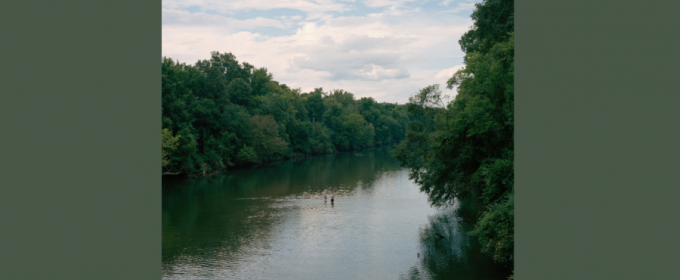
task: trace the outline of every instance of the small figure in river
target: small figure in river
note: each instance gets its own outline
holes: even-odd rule
[[[324,200],[325,202],[327,198],[326,194],[326,190],[324,193]]]
[[[334,194],[332,194],[331,197],[331,201],[333,204],[334,200]]]

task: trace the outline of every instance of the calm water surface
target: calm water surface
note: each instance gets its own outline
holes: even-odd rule
[[[376,148],[353,153],[343,153],[289,161],[255,169],[234,171],[208,179],[192,180],[163,178],[162,237],[162,279],[455,279],[507,279],[513,268],[495,265],[491,259],[479,252],[479,245],[465,234],[470,228],[469,222],[456,209],[457,205],[442,209],[430,207],[426,197],[408,177],[408,173],[389,153],[391,148]],[[324,203],[323,192],[328,191],[328,200]],[[335,203],[330,203],[330,194],[335,194]],[[447,236],[440,241],[435,232]]]

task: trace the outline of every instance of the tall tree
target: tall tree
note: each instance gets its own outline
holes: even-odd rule
[[[162,167],[165,168],[170,165],[170,160],[169,156],[176,150],[179,144],[178,141],[181,135],[172,136],[172,134],[167,128],[163,128],[162,131]]]
[[[227,87],[227,91],[229,92],[230,101],[236,104],[247,108],[251,106],[252,94],[252,90],[249,84],[244,81],[244,80],[240,78],[236,78],[231,81]]]
[[[252,142],[256,152],[260,157],[262,159],[268,159],[284,152],[287,148],[287,144],[279,135],[279,126],[271,115],[263,116],[256,115],[251,117],[252,129]]]
[[[410,169],[410,177],[417,182],[435,205],[450,204],[456,198],[471,200],[481,205],[484,210],[471,234],[479,237],[483,251],[492,255],[497,261],[506,262],[514,260],[514,198],[514,133],[514,2],[504,0],[486,0],[477,4],[472,16],[475,25],[461,38],[460,43],[465,55],[465,67],[454,74],[447,82],[448,89],[457,89],[457,95],[452,102],[445,103],[437,84],[429,86],[410,98],[407,108],[413,119],[408,125],[406,138],[394,151],[394,156]]]

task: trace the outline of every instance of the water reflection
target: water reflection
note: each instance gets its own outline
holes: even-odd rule
[[[407,172],[389,154],[389,147],[363,151],[358,155],[347,153],[287,161],[258,169],[240,170],[203,180],[170,180],[164,177],[162,218],[163,232],[163,279],[346,279],[437,279],[449,275],[471,279],[491,279],[478,272],[465,272],[470,269],[487,270],[488,258],[477,257],[478,246],[464,236],[465,223],[454,223],[456,217],[452,209],[438,210],[430,207],[426,198],[408,178]],[[324,201],[324,192],[334,195],[335,201]],[[447,237],[440,240],[436,232]]]
[[[460,207],[461,202],[457,201],[455,205],[439,210],[436,214],[428,216],[428,224],[420,229],[420,239],[419,262],[411,267],[407,273],[401,275],[399,279],[506,279],[512,273],[512,266],[494,263],[490,257],[480,252],[480,246],[476,240],[466,235],[472,228],[473,209],[469,207]]]

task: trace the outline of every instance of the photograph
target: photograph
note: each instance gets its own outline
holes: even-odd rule
[[[272,0],[194,1],[162,0],[162,167],[162,279],[454,279],[499,280],[514,279],[514,172],[514,1],[498,0]]]

